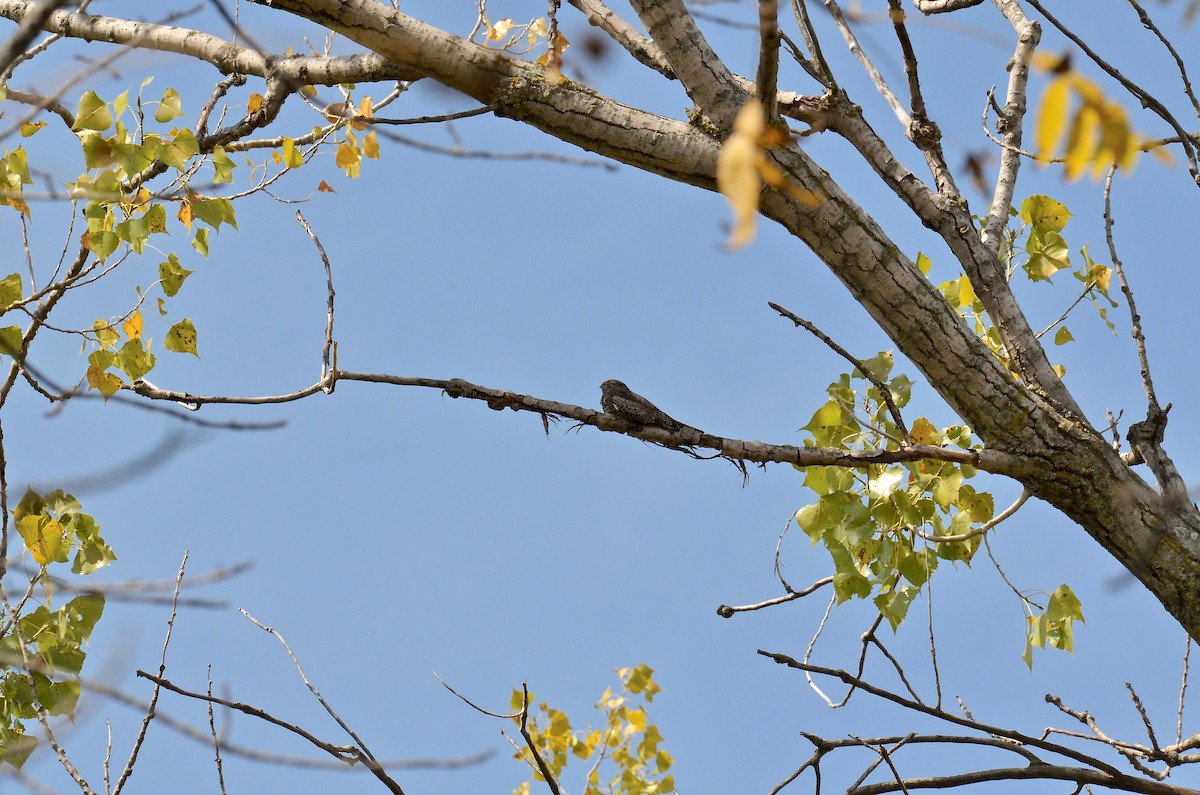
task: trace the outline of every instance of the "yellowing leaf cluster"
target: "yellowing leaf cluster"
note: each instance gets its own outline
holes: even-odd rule
[[[653,678],[654,670],[643,664],[630,668],[617,669],[623,687],[618,694],[608,687],[595,706],[603,718],[598,728],[575,729],[567,714],[541,703],[537,712],[528,714],[527,728],[533,743],[552,776],[558,781],[572,757],[591,763],[583,789],[584,795],[601,795],[605,793],[637,793],[647,795],[675,792],[674,777],[668,772],[675,760],[661,747],[663,738],[657,726],[651,723],[645,706],[635,702],[638,698],[649,704],[661,689]],[[521,748],[514,757],[530,763],[534,781],[544,781],[543,777],[527,748]],[[525,692],[514,690],[510,704],[514,712],[520,712],[525,704]],[[526,782],[514,791],[514,795],[531,792],[530,782]]]
[[[1044,163],[1059,159],[1064,163],[1066,176],[1070,180],[1078,179],[1090,170],[1094,178],[1101,176],[1114,164],[1127,169],[1133,167],[1143,139],[1132,129],[1126,110],[1120,103],[1106,96],[1099,84],[1072,68],[1067,60],[1039,53],[1034,60],[1034,65],[1054,74],[1042,95],[1035,127],[1035,141],[1039,159]]]
[[[20,768],[39,744],[34,736],[26,734],[25,721],[52,716],[72,716],[80,694],[79,676],[86,658],[86,646],[106,604],[103,594],[76,596],[55,610],[48,604],[34,606],[35,600],[17,602],[6,626],[11,630],[19,620],[19,631],[7,631],[4,638],[5,656],[0,661],[0,763]],[[90,574],[117,558],[100,534],[100,528],[74,497],[59,490],[42,495],[29,488],[11,513],[25,550],[40,570],[70,561],[74,574]],[[37,660],[36,667],[22,666],[21,659]],[[30,698],[30,684],[38,697]]]
[[[854,598],[870,598],[895,630],[941,560],[970,562],[982,539],[978,536],[959,540],[977,523],[991,519],[994,508],[992,496],[963,482],[977,474],[972,467],[936,461],[920,461],[893,465],[874,465],[855,470],[833,466],[804,467],[804,485],[818,495],[818,501],[797,510],[794,519],[813,545],[823,544],[834,564],[833,587],[839,603]],[[805,427],[813,437],[804,444],[865,452],[898,449],[904,435],[894,422],[878,388],[858,370],[843,374],[827,388],[828,399]],[[909,426],[909,443],[967,448],[973,445],[971,429],[958,425],[940,429],[922,416]],[[887,350],[862,363],[871,376],[886,384],[897,407],[903,408],[910,399],[912,382],[901,374],[889,379],[895,358]]]

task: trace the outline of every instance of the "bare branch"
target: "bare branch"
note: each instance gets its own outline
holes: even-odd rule
[[[1181,78],[1185,93],[1191,102],[1196,114],[1200,118],[1200,103],[1193,91],[1184,62],[1174,47],[1156,25],[1142,6],[1135,0],[1127,0],[1136,12],[1143,26],[1154,34],[1169,52],[1175,62]]]
[[[717,614],[725,618],[730,618],[736,613],[757,610],[802,598],[833,582],[833,576],[827,576],[816,581],[807,587],[799,591],[791,591],[783,596],[750,605],[738,606],[721,605],[716,609]]]
[[[155,710],[160,690],[156,683],[132,748],[113,790],[113,795],[118,795],[132,773],[140,751],[145,741],[150,723],[155,718]],[[166,657],[173,631],[174,622],[177,612],[179,591],[183,580],[189,553],[185,551],[176,578],[172,606],[167,623],[167,628],[163,642],[158,670],[160,678],[166,671]]]
[[[1041,36],[1040,26],[1028,20],[1015,0],[1000,0],[996,5],[1008,20],[1017,35],[1017,43],[1010,63],[1009,78],[1004,107],[997,120],[997,128],[1002,137],[1001,161],[997,175],[992,200],[982,234],[985,245],[994,254],[999,251],[1003,231],[1007,225],[1019,168],[1024,119],[1026,113],[1029,65]]]
[[[851,52],[868,75],[879,94],[890,107],[903,128],[907,130],[911,128],[912,120],[862,47],[835,0],[824,0],[825,6]]]
[[[272,76],[293,84],[336,85],[347,82],[394,79],[418,79],[421,75],[373,54],[330,57],[284,57],[265,54],[252,47],[236,44],[196,30],[65,11],[54,11],[39,25],[44,29],[67,37],[105,42],[184,55],[208,62],[225,74],[253,75],[264,78]],[[20,22],[32,11],[34,3],[23,0],[0,0],[0,17]]]
[[[247,616],[254,625],[280,642],[299,674],[301,680],[325,711],[358,746],[351,752],[356,760],[360,760],[384,786],[394,795],[404,795],[404,791],[396,781],[388,775],[362,739],[338,714],[312,682],[308,681],[308,676],[286,640],[274,627],[268,627],[246,611],[239,609],[242,615]]]
[[[589,23],[600,28],[641,63],[651,68],[670,79],[675,79],[673,71],[655,42],[639,33],[636,29],[612,11],[599,0],[567,0],[570,4],[585,14]]]
[[[527,683],[522,681],[523,703],[519,716],[519,729],[543,779],[553,795],[561,795],[559,785],[543,759],[527,729],[528,711],[530,701]]]

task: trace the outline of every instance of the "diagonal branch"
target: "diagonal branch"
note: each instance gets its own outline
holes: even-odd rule
[[[675,79],[675,75],[656,43],[643,35],[599,0],[568,0],[569,3],[583,13],[590,24],[599,28],[630,53],[636,60],[670,79]]]

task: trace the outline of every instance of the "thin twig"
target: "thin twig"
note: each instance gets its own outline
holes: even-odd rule
[[[791,0],[792,10],[805,45],[809,52],[809,58],[801,61],[801,65],[805,68],[806,72],[826,88],[832,90],[837,90],[837,82],[820,46],[819,39],[809,17],[807,6],[807,0]]]
[[[282,635],[272,627],[264,625],[244,609],[238,609],[244,616],[262,630],[276,638],[283,647],[300,675],[303,682],[328,714],[354,741],[368,767],[397,795],[402,795],[399,785],[389,779],[379,766],[374,755],[365,743],[331,706],[316,687],[312,684],[298,659]]]
[[[334,302],[335,294],[330,260],[321,242],[301,212],[297,210],[296,217],[299,223],[315,244],[324,265],[327,281],[327,319],[322,357],[321,380],[325,385],[324,390],[328,395],[334,391],[336,380],[330,377],[336,370],[336,344],[333,339],[334,321]]]
[[[999,251],[1007,225],[1020,166],[1020,154],[1027,103],[1029,66],[1041,36],[1040,27],[1029,20],[1017,2],[1005,0],[996,4],[1016,33],[1017,40],[1009,66],[1009,77],[1003,110],[998,112],[997,130],[1001,135],[1001,156],[987,218],[983,225],[982,238],[985,245],[994,255]]]
[[[1131,334],[1134,339],[1141,370],[1141,376],[1145,393],[1152,411],[1160,406],[1158,401],[1151,374],[1146,347],[1146,342],[1134,296],[1127,280],[1123,264],[1116,251],[1113,230],[1114,222],[1111,209],[1111,191],[1116,168],[1115,163],[1109,170],[1106,178],[1104,192],[1104,212],[1105,232],[1110,256],[1129,309],[1131,324]]]
[[[140,751],[145,741],[150,723],[155,718],[155,709],[160,692],[157,682],[152,690],[152,694],[129,756],[113,790],[113,795],[119,795],[125,783],[132,773]],[[174,596],[161,651],[158,677],[165,675],[167,652],[172,635],[174,622],[177,614],[178,597],[185,571],[189,553],[185,550],[175,581]]]
[[[597,410],[473,384],[461,379],[438,379],[338,370],[329,375],[339,381],[356,381],[438,389],[451,397],[483,401],[493,409],[509,409],[563,417],[608,432],[619,433],[693,455],[696,448],[712,449],[723,459],[758,463],[779,462],[800,466],[827,465],[858,467],[930,459],[969,465],[991,473],[1019,476],[1030,465],[1011,454],[991,449],[964,450],[928,445],[910,444],[896,450],[851,451],[839,448],[798,447],[719,437],[686,427],[674,431],[656,426],[642,425]],[[292,393],[268,396],[198,395],[159,388],[141,378],[132,385],[131,391],[146,398],[174,402],[195,411],[205,404],[269,404],[296,401],[323,391],[324,380]]]
[[[917,528],[912,528],[913,533],[924,540],[940,543],[952,543],[964,541],[982,535],[1012,516],[1033,494],[1027,486],[1022,491],[1016,501],[997,516],[976,528],[961,534],[945,536],[931,535],[926,534]]]
[[[209,726],[214,750],[214,758],[218,779],[219,788],[222,795],[226,795],[223,765],[221,750],[222,744],[217,731],[215,721],[215,712],[213,702],[209,701],[206,706]],[[207,680],[207,694],[211,699],[213,686],[211,662],[207,668],[206,676]]]
[[[448,147],[431,144],[407,137],[388,130],[377,130],[378,135],[421,151],[469,159],[480,159],[502,161],[525,161],[538,160],[582,167],[600,168],[609,171],[617,171],[619,167],[615,163],[605,160],[575,157],[547,151],[519,152],[498,152],[483,150],[470,150],[457,147]]]
[[[539,753],[534,742],[527,729],[527,725],[529,702],[529,694],[526,681],[522,681],[523,703],[522,709],[519,714],[519,729],[537,765],[538,769],[553,795],[562,795],[557,782]]]
[[[862,48],[835,0],[823,0],[825,6],[851,52],[867,73],[876,89],[890,107],[903,128],[907,131],[911,126],[912,120],[873,63]]]
[[[717,614],[725,618],[731,618],[735,613],[758,610],[802,598],[833,582],[833,576],[827,576],[816,581],[807,587],[799,591],[792,591],[782,596],[754,604],[738,606],[720,605],[717,609]]]
[[[944,196],[956,197],[960,195],[954,182],[952,172],[947,163],[941,144],[941,133],[937,125],[929,117],[921,89],[917,57],[905,23],[905,12],[899,0],[888,0],[888,13],[900,47],[909,90],[911,123],[905,131],[907,136],[921,151],[925,157],[939,192]]]
[[[1146,712],[1145,707],[1131,683],[1126,682],[1125,685],[1147,732],[1148,739],[1150,740],[1151,747],[1157,754],[1161,754],[1162,750],[1159,745],[1151,722]]]
[[[910,441],[909,432],[888,386],[876,376],[859,360],[826,335],[812,323],[802,318],[772,302],[767,302],[771,308],[794,323],[797,327],[803,327],[824,343],[832,350],[854,365],[863,376],[875,386],[887,406],[894,423],[906,442]]]
[[[1127,0],[1135,10],[1142,25],[1153,33],[1166,48],[1176,63],[1183,85],[1185,93],[1191,102],[1197,115],[1200,116],[1200,105],[1193,91],[1184,62],[1171,43],[1155,24],[1143,7],[1135,0]]]
[[[1185,632],[1185,648],[1183,659],[1181,679],[1177,712],[1177,728],[1175,744],[1178,746],[1182,741],[1183,735],[1183,717],[1186,691],[1188,682],[1190,651],[1192,643],[1191,637]]]

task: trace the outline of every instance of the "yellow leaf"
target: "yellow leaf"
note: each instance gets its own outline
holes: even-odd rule
[[[47,518],[40,514],[31,514],[22,517],[17,523],[18,529],[22,536],[26,547],[40,566],[46,566],[57,558],[64,544],[64,534],[62,524],[56,520]]]
[[[349,176],[353,177],[357,177],[357,171],[360,161],[360,154],[352,147],[344,143],[339,145],[335,158],[336,165],[346,170]]]
[[[959,290],[959,300],[960,306],[964,308],[969,307],[976,301],[976,295],[972,285],[968,277],[964,274],[960,279]]]
[[[297,168],[303,164],[303,156],[293,139],[284,137],[282,150],[283,162],[289,168]]]
[[[1038,113],[1035,136],[1037,153],[1046,160],[1053,158],[1066,126],[1069,106],[1070,82],[1061,76],[1051,81],[1044,91]]]
[[[489,26],[486,34],[486,38],[491,41],[500,41],[505,37],[510,29],[514,27],[516,23],[511,19],[505,18],[492,25]]]
[[[265,104],[265,97],[258,93],[252,93],[249,98],[248,105],[248,113],[252,114],[258,112]]]
[[[758,142],[765,126],[762,105],[757,99],[751,99],[740,110],[735,120],[732,133],[723,145],[717,159],[716,176],[718,189],[728,200],[734,213],[735,223],[727,248],[731,250],[741,247],[752,240],[755,234],[761,184],[759,166],[762,156]]]
[[[1080,177],[1094,156],[1098,139],[1099,116],[1094,107],[1085,103],[1075,114],[1067,140],[1067,149],[1065,154],[1067,179],[1072,180]]]
[[[321,180],[318,186],[317,190],[320,192],[325,192],[336,193],[336,190],[325,181]]]
[[[178,220],[183,223],[186,228],[190,229],[192,225],[193,215],[191,203],[190,201],[181,201],[177,216]]]
[[[371,131],[365,137],[363,141],[363,156],[372,159],[378,160],[380,155],[380,150],[375,131]]]
[[[122,329],[126,335],[131,340],[138,339],[141,335],[144,324],[144,319],[140,312],[135,312],[127,320],[122,323]]]
[[[911,442],[915,444],[928,444],[932,443],[935,437],[937,429],[928,419],[921,417],[914,422],[909,435]]]

